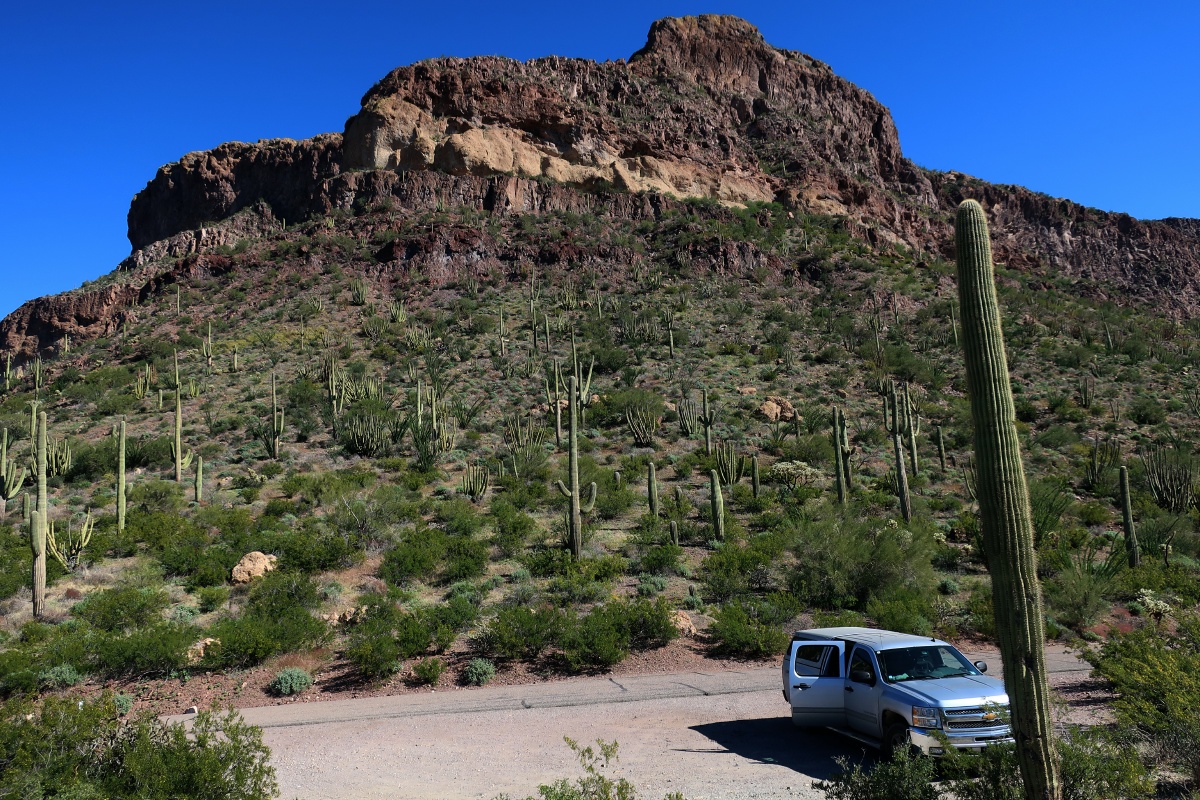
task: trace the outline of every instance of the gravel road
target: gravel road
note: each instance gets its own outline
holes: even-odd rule
[[[875,753],[857,742],[827,731],[809,732],[793,728],[780,691],[778,669],[757,667],[748,670],[578,679],[534,685],[445,690],[425,693],[243,709],[244,719],[263,728],[285,800],[343,800],[492,798],[502,793],[522,798],[534,793],[539,784],[578,776],[582,771],[562,736],[587,744],[599,739],[620,742],[620,758],[608,774],[629,779],[643,798],[657,798],[676,790],[689,799],[823,798],[811,785],[835,771],[835,756],[872,760]],[[1047,649],[1052,682],[1069,684],[1086,676],[1088,667],[1060,649]],[[999,658],[994,652],[967,654],[987,659],[998,672]]]

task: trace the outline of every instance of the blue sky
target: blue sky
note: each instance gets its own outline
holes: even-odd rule
[[[1200,215],[1200,150],[1197,146],[1200,8],[1196,3],[1053,0],[982,3],[863,0],[856,2],[678,2],[532,3],[461,0],[455,3],[330,2],[82,3],[65,3],[10,4],[5,13],[0,78],[0,316],[35,296],[66,290],[110,271],[130,251],[124,222],[129,202],[163,164],[229,140],[308,136],[341,129],[365,91],[391,68],[430,56],[496,54],[522,59],[551,54],[604,60],[626,57],[643,45],[650,22],[664,15],[735,13],[757,25],[770,43],[810,54],[869,91],[893,111],[906,156],[929,168],[953,169],[1144,218]]]

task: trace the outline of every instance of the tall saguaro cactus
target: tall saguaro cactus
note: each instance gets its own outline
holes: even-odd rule
[[[994,277],[988,227],[982,207],[971,199],[960,204],[955,219],[956,258],[967,383],[974,425],[978,500],[988,565],[992,575],[992,592],[1005,681],[1011,700],[1012,721],[1020,771],[1028,799],[1055,800],[1060,793],[1050,711],[1050,701],[1044,652],[1044,620],[1040,585],[1038,581],[1031,508],[1021,456]]]
[[[884,419],[885,429],[891,435],[896,464],[897,490],[902,515],[906,523],[911,521],[911,503],[905,464],[905,447],[901,440],[906,432],[906,412],[901,404],[907,402],[899,397],[894,381],[890,381],[889,395],[884,398]]]
[[[126,423],[123,419],[119,425],[117,480],[117,521],[118,531],[124,531],[126,519]]]
[[[31,548],[33,556],[32,576],[33,596],[33,616],[39,618],[43,615],[45,608],[48,511],[46,430],[47,424],[46,412],[42,411],[38,415],[36,442],[37,504],[30,517]]]
[[[713,468],[710,472],[710,515],[715,538],[719,541],[723,541],[725,537],[724,510],[724,505],[720,478],[717,470]]]
[[[568,379],[568,406],[569,426],[568,430],[569,448],[569,461],[568,465],[570,486],[569,490],[560,479],[556,485],[561,494],[569,499],[568,533],[569,543],[573,558],[577,560],[581,557],[582,545],[582,514],[590,512],[594,506],[597,493],[597,486],[595,482],[590,483],[588,501],[582,503],[578,461],[579,455],[577,436],[579,399],[575,375],[571,375]]]
[[[1136,530],[1133,517],[1127,466],[1122,465],[1119,470],[1120,484],[1120,496],[1122,511],[1123,528],[1129,568],[1135,568],[1140,566],[1141,561],[1139,544],[1136,535]]]
[[[174,371],[175,405],[173,451],[175,472],[175,482],[178,484],[182,483],[183,467],[183,461],[184,457],[182,443],[182,410],[181,397],[182,389],[179,374],[177,350],[174,354]]]

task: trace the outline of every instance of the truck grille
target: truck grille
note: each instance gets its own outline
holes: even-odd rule
[[[970,730],[996,728],[1007,728],[1009,724],[1008,709],[1003,707],[998,708],[988,707],[974,707],[970,708],[947,709],[943,711],[945,718],[945,729],[950,730]]]

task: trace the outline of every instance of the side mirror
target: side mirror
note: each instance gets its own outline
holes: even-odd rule
[[[851,681],[855,682],[873,684],[874,682],[874,676],[869,670],[855,670],[851,672],[850,677]]]
[[[982,673],[986,673],[988,669],[987,663],[981,660],[973,662],[973,665]]]

